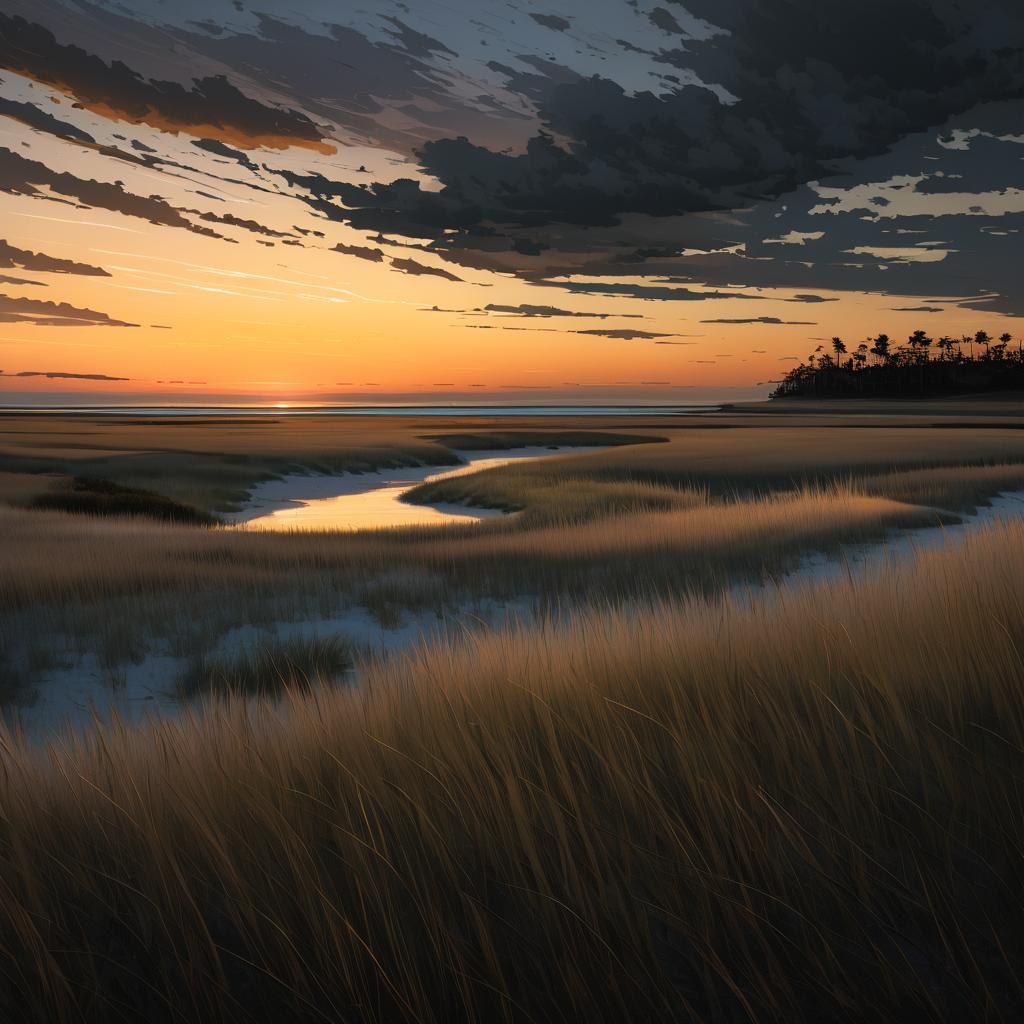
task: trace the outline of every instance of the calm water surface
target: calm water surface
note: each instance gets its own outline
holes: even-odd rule
[[[503,515],[499,510],[450,504],[428,505],[409,504],[401,500],[402,496],[421,483],[454,477],[516,462],[533,461],[562,454],[598,450],[591,448],[525,448],[498,452],[459,452],[465,463],[453,468],[415,467],[366,473],[316,476],[294,475],[257,485],[245,510],[230,517],[232,522],[247,529],[282,531],[293,530],[337,530],[348,531],[402,526],[471,523]]]

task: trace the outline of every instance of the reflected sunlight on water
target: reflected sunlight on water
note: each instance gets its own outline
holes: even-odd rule
[[[515,462],[551,457],[569,450],[576,452],[596,450],[583,448],[553,450],[530,448],[500,453],[460,453],[466,464],[440,471],[435,467],[418,467],[361,474],[343,474],[336,476],[292,476],[258,485],[247,509],[232,518],[237,525],[250,529],[281,531],[294,530],[361,530],[403,526],[472,523],[502,515],[502,511],[450,504],[416,505],[403,502],[401,496],[421,483],[462,475]]]

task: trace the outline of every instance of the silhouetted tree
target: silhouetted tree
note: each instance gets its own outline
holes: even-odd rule
[[[788,372],[772,397],[783,397],[810,394],[827,396],[858,395],[955,394],[973,392],[1024,390],[1024,339],[1019,339],[1017,352],[1011,350],[1012,335],[1003,332],[996,343],[984,329],[958,339],[945,335],[936,340],[921,329],[909,334],[906,344],[893,350],[889,337],[883,333],[860,344],[850,358],[843,360],[849,349],[839,336],[831,338],[832,353],[819,344],[806,361]],[[875,363],[869,364],[868,355],[875,356]],[[968,356],[964,351],[965,345],[971,350]]]
[[[840,337],[832,337],[832,347],[835,354],[835,360],[838,367],[841,361],[840,357],[847,352],[847,347]]]
[[[880,363],[884,363],[888,361],[890,354],[890,340],[888,336],[884,334],[879,334],[875,339],[872,347],[870,350],[876,357]]]

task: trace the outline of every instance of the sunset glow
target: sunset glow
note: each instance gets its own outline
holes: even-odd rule
[[[1,368],[7,401],[74,399],[289,402],[602,400],[695,401],[761,395],[792,364],[835,333],[857,341],[882,329],[899,338],[921,326],[956,335],[983,320],[990,331],[1011,330],[1020,309],[1009,291],[1007,251],[1024,213],[1024,194],[1012,182],[1021,147],[1013,105],[965,106],[960,98],[903,117],[899,131],[824,146],[818,166],[726,188],[726,150],[720,175],[695,165],[658,200],[644,198],[645,179],[668,172],[627,162],[605,172],[594,140],[574,135],[561,106],[572,98],[558,68],[586,106],[603,90],[640,118],[649,104],[669,120],[685,101],[723,107],[725,87],[752,119],[766,96],[701,51],[725,31],[738,53],[754,43],[742,22],[716,28],[711,4],[671,20],[606,0],[606,20],[584,23],[484,3],[476,31],[467,33],[456,4],[445,13],[384,1],[370,12],[343,12],[311,0],[301,26],[288,11],[256,16],[220,5],[136,3],[130,16],[109,4],[83,10],[17,2],[2,17],[0,55]],[[576,187],[544,195],[544,165],[572,154]],[[677,85],[686,54],[665,49],[675,37],[701,58],[700,87]],[[691,115],[679,115],[695,162],[710,160]],[[855,115],[860,99],[852,82],[841,100]],[[978,103],[999,97],[979,80]],[[173,58],[160,55],[165,37],[175,41]],[[553,130],[565,152],[544,142]]]

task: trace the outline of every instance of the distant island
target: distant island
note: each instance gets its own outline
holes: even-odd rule
[[[829,347],[821,345],[803,362],[788,372],[771,395],[772,399],[879,397],[914,398],[1024,390],[1024,352],[1020,341],[1005,333],[996,338],[983,331],[957,338],[946,336],[934,339],[921,329],[912,333],[904,344],[895,345],[886,333],[861,343],[851,352],[842,338],[834,337]]]

